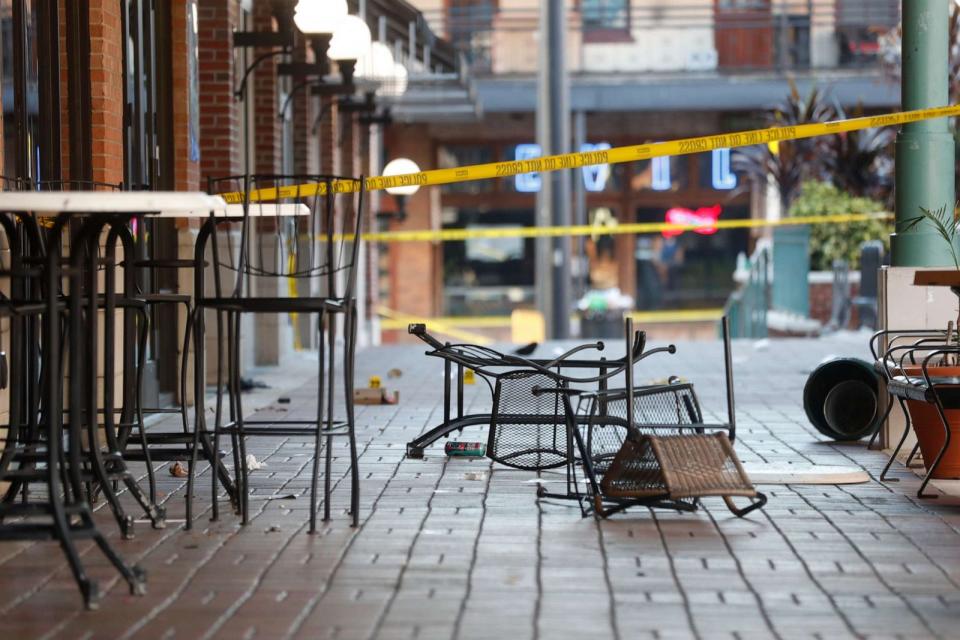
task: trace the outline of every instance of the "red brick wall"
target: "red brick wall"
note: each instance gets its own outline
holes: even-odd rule
[[[202,181],[208,176],[238,175],[243,169],[241,138],[241,105],[234,97],[234,57],[231,32],[239,28],[240,12],[236,0],[198,0],[199,53],[200,113],[200,136],[201,158],[199,170]]]
[[[279,89],[276,68],[279,58],[270,58],[261,62],[253,73],[254,95],[254,127],[255,171],[259,173],[279,173],[282,168],[281,145],[281,124],[277,116],[279,107],[278,98]],[[253,11],[254,29],[258,31],[274,31],[276,28],[272,14],[272,0],[255,0]],[[254,55],[258,56],[267,52],[272,48],[254,49]]]
[[[341,171],[340,166],[340,156],[339,147],[335,144],[338,135],[340,114],[335,104],[337,98],[330,96],[323,96],[320,103],[323,113],[323,117],[319,123],[317,134],[319,138],[320,158],[319,172],[325,175],[339,175]]]
[[[821,322],[822,324],[827,325],[830,320],[832,312],[832,283],[811,283],[809,287],[810,309],[810,317]],[[858,327],[858,312],[855,307],[851,309],[850,320],[847,328],[854,329]],[[853,282],[850,286],[850,293],[851,297],[859,295],[859,283]]]
[[[298,90],[287,109],[286,115],[292,119],[294,130],[293,150],[294,172],[300,174],[315,174],[318,170],[318,162],[319,150],[316,136],[311,133],[316,114],[314,106],[317,102],[317,97],[312,96],[309,88],[297,88],[305,79],[295,77],[290,90]],[[312,63],[314,59],[313,53],[308,46],[305,38],[301,38],[294,52],[294,60],[298,62],[307,62]]]
[[[386,249],[389,253],[389,309],[421,317],[441,315],[435,292],[439,292],[442,283],[439,267],[442,255],[440,246],[429,242],[406,242],[386,244]],[[385,146],[387,161],[399,157],[411,158],[424,170],[435,168],[433,147],[429,137],[418,126],[395,124],[388,128]],[[431,190],[436,187],[421,188],[414,196],[408,198],[406,205],[407,217],[404,223],[390,222],[390,230],[421,229],[432,229],[431,206]],[[394,205],[390,196],[384,195],[381,201],[383,210],[391,210]]]
[[[95,181],[118,183],[123,181],[123,52],[121,47],[122,33],[120,4],[114,0],[91,0],[89,9],[91,50],[90,68],[92,157],[93,177]]]

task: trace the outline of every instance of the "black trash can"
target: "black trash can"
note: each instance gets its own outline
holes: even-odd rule
[[[580,313],[580,330],[581,338],[590,339],[614,339],[623,337],[624,310],[610,311],[594,311],[588,310]]]
[[[854,358],[836,358],[821,364],[809,376],[803,392],[803,403],[807,417],[819,432],[835,440],[844,441],[855,441],[875,432],[881,417],[880,402],[881,379],[870,363]]]

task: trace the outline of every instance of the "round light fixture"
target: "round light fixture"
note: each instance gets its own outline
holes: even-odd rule
[[[401,97],[405,92],[408,85],[408,73],[404,65],[395,62],[390,78],[384,82],[378,92],[385,97]]]
[[[390,48],[378,41],[372,43],[367,53],[358,60],[356,72],[356,76],[376,81],[385,82],[391,80],[394,74],[394,58]]]
[[[358,60],[369,51],[371,44],[371,36],[369,28],[363,20],[356,16],[348,15],[340,20],[333,34],[327,54],[330,59],[339,61],[344,60]]]
[[[419,173],[421,168],[413,161],[407,158],[397,158],[390,161],[384,168],[382,174],[384,176],[393,176]],[[387,193],[394,196],[412,196],[420,189],[420,184],[413,184],[409,185],[391,187],[386,189]]]
[[[338,24],[348,15],[347,0],[299,0],[295,8],[294,21],[297,27],[302,33],[310,35],[328,35],[334,33]]]

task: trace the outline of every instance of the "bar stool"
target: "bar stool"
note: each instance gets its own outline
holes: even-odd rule
[[[314,459],[310,497],[310,532],[316,532],[320,453],[325,444],[324,520],[330,517],[332,437],[348,438],[351,482],[350,511],[354,527],[359,523],[359,477],[353,406],[353,362],[356,338],[355,290],[363,210],[363,179],[296,175],[255,175],[211,179],[210,191],[240,191],[243,200],[237,220],[241,225],[237,261],[221,259],[216,229],[221,222],[211,216],[197,238],[195,278],[197,296],[196,343],[201,344],[204,336],[203,309],[217,311],[219,336],[226,337],[228,419],[222,419],[221,376],[218,366],[218,393],[214,431],[214,449],[225,434],[232,439],[240,511],[244,525],[249,521],[249,470],[246,452],[246,437],[308,436],[314,438]],[[262,314],[296,313],[316,316],[318,334],[319,356],[316,418],[312,420],[277,420],[249,419],[244,415],[240,387],[240,318],[245,313]],[[248,289],[248,279],[299,280],[298,291],[313,284],[323,285],[323,293],[297,297],[259,294]],[[344,318],[343,388],[346,419],[334,420],[334,411],[336,314]],[[207,242],[211,246],[214,288],[212,295],[206,295],[203,264]],[[224,293],[220,279],[221,268],[236,272],[233,293]],[[258,189],[273,195],[278,202],[255,202]],[[298,248],[303,235],[308,239],[306,255]],[[254,240],[254,220],[264,227]],[[339,218],[336,214],[335,199],[342,199]],[[218,490],[214,481],[214,507]],[[275,197],[282,187],[284,197]],[[223,317],[226,321],[226,336],[223,332]],[[202,362],[198,362],[197,371],[203,371]],[[198,421],[203,407],[198,403]]]

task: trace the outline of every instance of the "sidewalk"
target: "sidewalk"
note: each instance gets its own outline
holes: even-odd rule
[[[960,636],[960,500],[916,500],[916,476],[900,467],[898,484],[876,482],[886,457],[859,444],[829,444],[807,424],[801,404],[802,388],[809,371],[828,355],[866,356],[866,334],[846,334],[820,339],[736,343],[734,349],[738,419],[737,449],[745,462],[796,462],[863,467],[874,480],[856,486],[762,486],[771,499],[766,508],[742,521],[731,516],[719,499],[706,499],[706,509],[692,515],[634,509],[604,522],[581,518],[575,507],[535,500],[535,475],[492,465],[485,459],[446,459],[438,442],[422,461],[404,458],[405,443],[440,420],[442,364],[417,347],[381,347],[358,354],[358,385],[374,374],[401,394],[398,406],[358,406],[362,512],[360,528],[351,530],[345,510],[349,497],[345,448],[337,442],[334,517],[315,537],[306,533],[311,448],[306,439],[252,440],[249,448],[266,466],[251,477],[253,521],[243,530],[231,513],[209,524],[209,476],[205,468],[198,485],[198,523],[189,533],[172,524],[160,532],[140,524],[135,541],[121,541],[109,515],[101,508],[98,521],[126,558],[137,558],[148,573],[148,596],[129,597],[123,585],[114,585],[98,612],[85,613],[57,548],[49,543],[0,544],[0,638],[101,638],[589,638],[952,638]],[[677,374],[694,381],[705,411],[725,412],[721,344],[680,343],[678,355],[653,357],[638,370],[638,382]],[[315,383],[305,362],[262,378],[287,381],[290,392],[276,386],[256,392],[271,409],[310,413],[315,405]],[[183,480],[160,473],[171,519],[183,516]],[[116,579],[96,552],[90,552],[90,569],[105,589]],[[468,407],[487,403],[486,387],[479,383],[468,389]],[[485,440],[479,427],[459,439]],[[386,377],[392,367],[403,371],[398,381]]]

